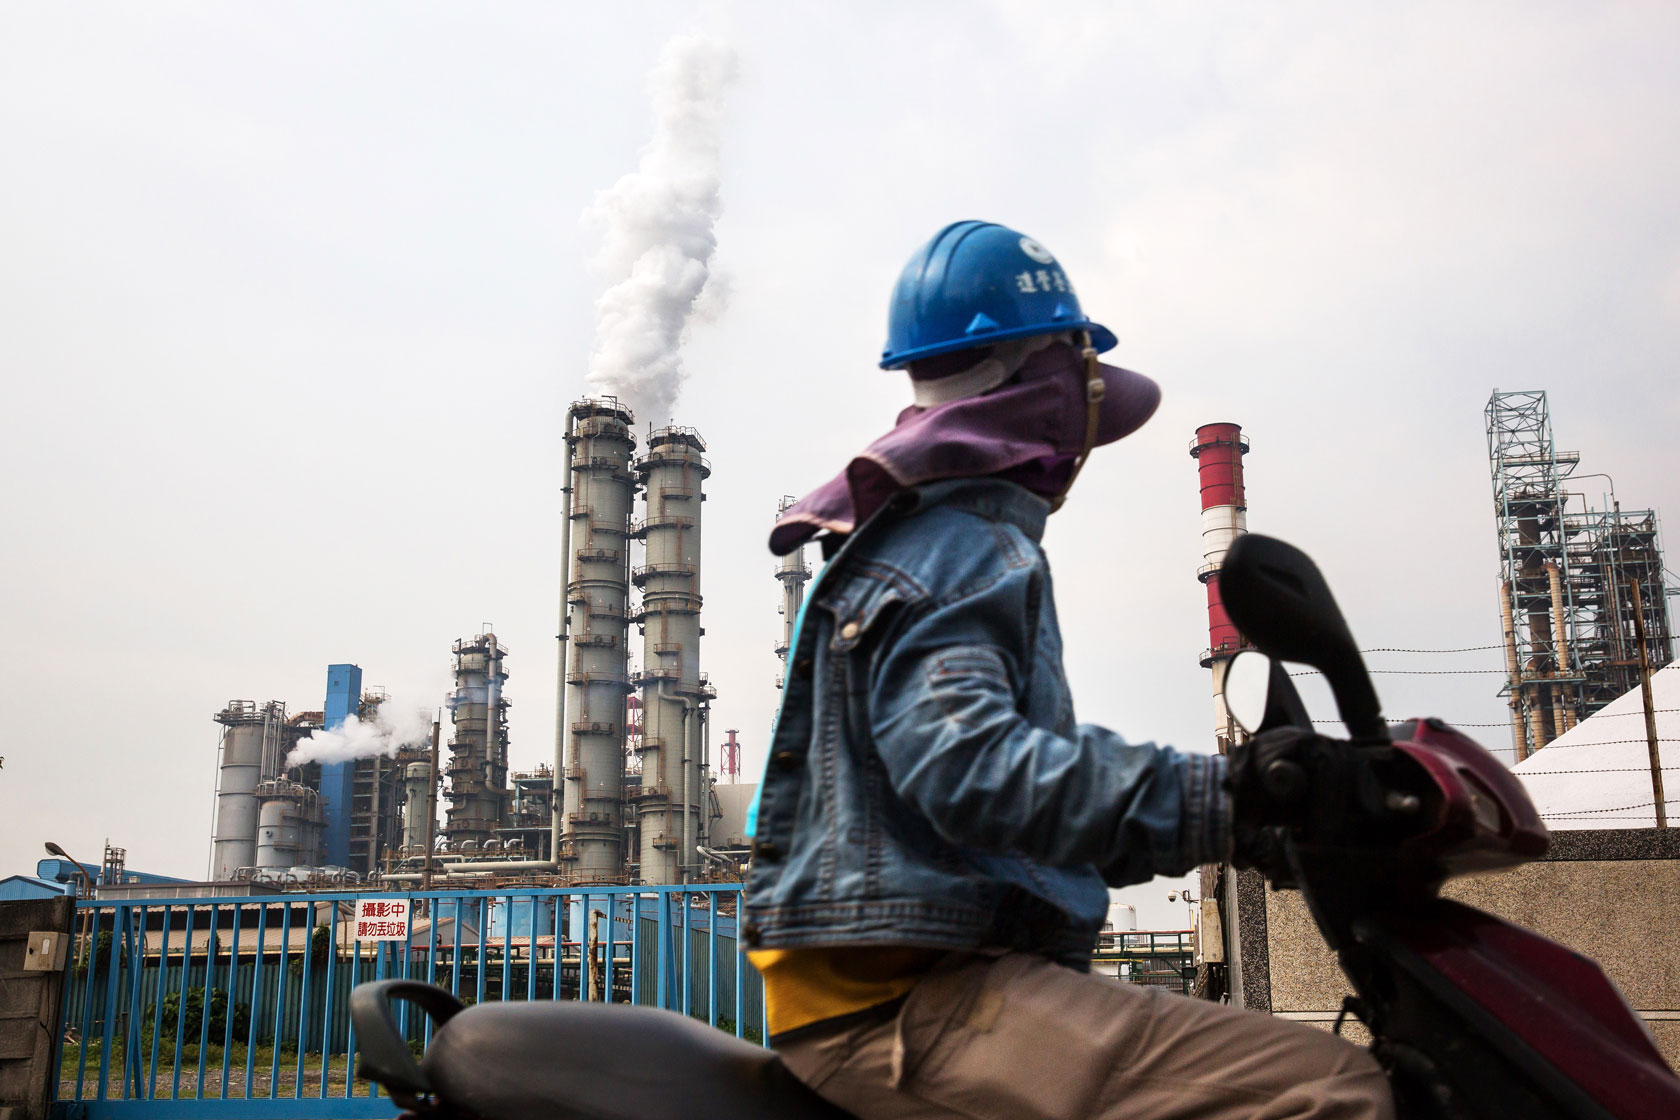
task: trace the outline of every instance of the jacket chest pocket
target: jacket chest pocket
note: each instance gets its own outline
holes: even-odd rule
[[[866,697],[870,684],[870,665],[880,638],[905,602],[905,596],[891,584],[869,579],[854,579],[814,604],[824,612],[827,635],[826,651],[831,671],[826,676],[824,687],[833,687],[850,697]]]

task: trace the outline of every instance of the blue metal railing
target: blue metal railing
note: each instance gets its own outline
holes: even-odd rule
[[[350,987],[367,980],[400,977],[438,983],[463,1001],[577,999],[643,1004],[682,1012],[757,1042],[765,1037],[761,979],[737,948],[735,921],[740,885],[697,887],[610,887],[356,894],[286,894],[232,898],[79,902],[75,965],[66,987],[62,1034],[57,1054],[57,1115],[66,1120],[171,1117],[390,1117],[400,1111],[378,1089],[353,1075],[354,1030],[347,1013]],[[411,919],[401,940],[365,941],[355,938],[355,902],[372,898],[407,899]],[[402,1006],[398,1025],[417,1048],[430,1040],[430,1023]]]

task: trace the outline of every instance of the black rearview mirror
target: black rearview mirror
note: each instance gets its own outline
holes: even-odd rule
[[[1387,738],[1387,730],[1377,698],[1355,642],[1322,574],[1306,553],[1282,541],[1258,534],[1240,536],[1227,552],[1219,577],[1223,602],[1235,626],[1263,653],[1275,659],[1308,664],[1325,675],[1334,693],[1343,722],[1356,738]]]
[[[1222,695],[1227,713],[1243,730],[1252,734],[1260,730],[1268,708],[1272,663],[1268,656],[1255,650],[1244,650],[1235,655],[1226,666],[1222,684]]]

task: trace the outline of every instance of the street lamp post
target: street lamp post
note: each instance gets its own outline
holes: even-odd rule
[[[49,841],[44,846],[47,853],[69,861],[76,866],[84,885],[84,896],[91,899],[94,892],[94,886],[92,878],[84,867],[57,844]],[[92,968],[91,958],[94,947],[87,944],[87,912],[84,910],[79,925],[78,940],[84,944],[87,955],[90,972]]]
[[[1167,896],[1169,901],[1177,901],[1181,900],[1187,905],[1187,918],[1190,923],[1190,927],[1193,931],[1195,927],[1195,905],[1199,900],[1194,898],[1190,890],[1186,889],[1182,891],[1170,891]]]

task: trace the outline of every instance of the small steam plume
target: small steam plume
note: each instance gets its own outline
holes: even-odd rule
[[[649,82],[657,122],[652,140],[642,150],[637,168],[600,193],[583,215],[585,224],[603,230],[603,244],[594,264],[612,284],[596,301],[597,318],[588,379],[595,392],[617,396],[644,418],[660,424],[671,416],[685,376],[679,351],[691,320],[720,312],[727,294],[711,266],[717,243],[713,228],[722,208],[719,177],[719,151],[723,96],[737,75],[736,53],[722,41],[690,34],[669,41]]]
[[[285,759],[284,767],[288,769],[310,763],[334,763],[381,755],[391,758],[403,746],[430,741],[431,719],[424,710],[404,708],[388,702],[381,705],[372,719],[364,721],[352,714],[337,728],[330,730],[317,730],[301,740]]]

